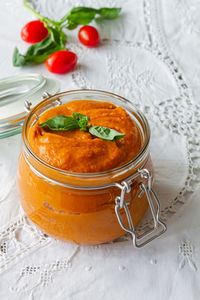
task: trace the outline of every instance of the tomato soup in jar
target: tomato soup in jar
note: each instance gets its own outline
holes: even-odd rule
[[[159,205],[158,200],[151,187],[154,175],[149,149],[150,133],[148,122],[142,113],[137,110],[128,100],[110,93],[92,90],[81,90],[61,93],[48,98],[36,106],[28,115],[23,126],[23,146],[19,160],[18,173],[18,183],[21,202],[23,208],[28,217],[45,233],[62,240],[82,244],[99,244],[114,240],[128,232],[135,238],[135,228],[150,207],[153,217],[155,229],[161,225],[163,232],[166,226],[159,220]],[[153,232],[155,236],[160,235]]]

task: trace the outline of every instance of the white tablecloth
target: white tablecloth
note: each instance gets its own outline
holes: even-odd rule
[[[35,7],[43,14],[57,19],[74,6],[80,5],[97,7],[110,6],[122,7],[121,17],[115,20],[97,25],[101,36],[101,44],[97,48],[89,49],[79,44],[77,37],[77,30],[69,32],[67,48],[76,52],[79,59],[78,65],[73,72],[60,76],[48,73],[44,65],[24,68],[13,68],[12,63],[12,54],[15,45],[23,52],[28,46],[20,40],[20,30],[24,24],[34,18],[22,5],[22,0],[0,1],[0,72],[1,77],[17,74],[40,73],[46,76],[59,79],[61,83],[61,91],[80,88],[94,88],[114,92],[126,97],[135,103],[146,115],[150,123],[152,135],[151,150],[156,175],[155,188],[160,199],[162,208],[161,218],[167,223],[168,231],[161,237],[140,250],[133,248],[130,237],[108,244],[89,247],[63,243],[46,236],[28,221],[20,207],[16,184],[17,161],[20,149],[20,135],[0,140],[0,300],[15,299],[71,299],[75,300],[86,299],[110,299],[165,299],[199,299],[200,289],[199,279],[200,265],[200,203],[199,199],[200,185],[200,140],[199,136],[200,128],[200,22],[199,1],[195,0],[143,0],[98,0],[33,0]],[[146,225],[151,225],[148,215],[137,228],[141,232]]]

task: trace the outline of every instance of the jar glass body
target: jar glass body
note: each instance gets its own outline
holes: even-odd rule
[[[23,139],[23,147],[19,158],[18,171],[18,184],[21,203],[24,210],[28,217],[42,230],[47,234],[62,240],[74,242],[80,244],[98,244],[110,241],[119,237],[125,233],[118,222],[115,211],[115,201],[117,196],[120,196],[119,184],[131,176],[137,173],[138,169],[144,168],[149,170],[153,174],[153,169],[149,151],[149,145],[150,135],[148,123],[144,116],[127,100],[123,98],[113,94],[100,91],[84,90],[61,93],[51,97],[41,103],[33,109],[25,120],[22,133]],[[69,172],[54,168],[40,160],[32,151],[28,142],[27,134],[29,129],[43,112],[58,105],[66,103],[73,100],[81,100],[79,99],[102,101],[106,101],[122,107],[128,112],[132,119],[136,122],[141,133],[143,145],[137,156],[124,165],[112,170],[106,172],[92,173],[81,173]],[[125,200],[128,206],[132,220],[134,226],[137,225],[148,209],[149,207],[145,194],[141,195],[140,183],[142,179],[138,177],[132,180],[130,192],[125,195]],[[125,225],[127,224],[126,214],[123,210],[121,216]]]

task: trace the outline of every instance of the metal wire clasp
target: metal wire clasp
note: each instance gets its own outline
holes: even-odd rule
[[[167,226],[160,220],[160,203],[158,198],[151,185],[152,181],[152,176],[151,172],[147,169],[139,169],[137,173],[131,176],[120,184],[118,183],[115,185],[121,190],[121,194],[115,198],[115,211],[118,221],[120,225],[124,230],[132,235],[134,245],[139,248],[145,245],[154,239],[158,237],[167,230]],[[137,235],[135,229],[133,225],[132,220],[128,206],[130,203],[125,200],[125,194],[131,192],[131,184],[133,180],[138,177],[141,177],[141,179],[145,179],[147,181],[147,185],[143,181],[139,184],[141,191],[138,197],[141,198],[145,192],[147,198],[153,219],[154,223],[154,228],[148,231],[143,235],[139,237]],[[126,216],[128,221],[129,227],[126,227],[123,222],[120,212],[121,209],[124,209]]]
[[[30,101],[26,100],[24,100],[24,108],[27,113],[28,113],[30,112],[32,108],[31,109],[32,103]],[[43,100],[44,100],[52,96],[52,95],[47,92],[44,92],[42,96]],[[62,105],[62,102],[60,98],[57,98],[55,101],[57,105]]]
[[[32,103],[30,101],[26,100],[24,100],[24,107],[26,112],[29,113],[31,110]],[[47,92],[44,92],[42,98],[45,99],[51,96],[52,95]]]

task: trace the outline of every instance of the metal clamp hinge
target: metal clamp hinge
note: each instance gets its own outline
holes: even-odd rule
[[[115,210],[118,221],[120,225],[124,230],[132,235],[134,245],[139,248],[145,245],[162,234],[167,230],[167,226],[160,219],[160,203],[158,198],[151,185],[152,181],[152,175],[150,171],[146,169],[141,169],[135,174],[130,177],[125,181],[124,180],[121,184],[117,183],[116,186],[120,188],[121,192],[120,196],[117,196],[115,200]],[[140,178],[147,180],[147,184],[142,183],[141,181],[140,185],[141,192],[138,197],[140,198],[145,193],[148,201],[154,224],[154,229],[150,230],[140,237],[137,236],[135,229],[133,225],[132,219],[129,208],[128,209],[129,202],[125,201],[125,194],[131,192],[131,184],[133,180],[138,177],[142,177]],[[124,209],[128,222],[129,227],[125,226],[120,213],[120,209]]]
[[[31,109],[32,103],[30,101],[26,100],[24,100],[24,108],[27,113],[28,113],[30,112],[32,108]],[[42,96],[42,97],[44,100],[52,96],[52,95],[47,92],[44,92]],[[57,98],[55,101],[57,105],[62,105],[62,102],[60,98]]]

